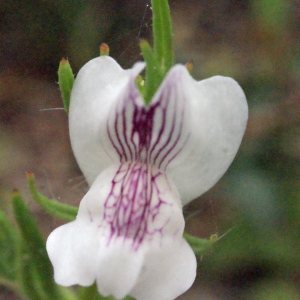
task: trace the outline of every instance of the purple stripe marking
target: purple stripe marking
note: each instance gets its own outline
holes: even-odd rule
[[[151,166],[136,162],[121,164],[112,182],[112,188],[104,204],[104,211],[103,220],[98,227],[105,227],[109,226],[110,235],[108,241],[108,245],[116,238],[122,237],[124,241],[131,241],[133,249],[136,251],[145,238],[151,240],[154,234],[158,233],[162,236],[162,230],[169,220],[169,215],[165,216],[165,220],[162,222],[161,217],[155,225],[156,219],[161,211],[162,205],[173,205],[163,200],[166,191],[161,191],[157,182],[159,180],[167,180],[165,175],[157,169],[155,171]]]
[[[186,132],[185,127],[186,112],[184,95],[180,87],[180,81],[175,86],[173,80],[165,83],[164,90],[161,92],[160,97],[147,108],[139,102],[140,95],[133,81],[123,96],[123,100],[119,101],[116,107],[113,108],[107,124],[107,133],[113,147],[118,154],[120,163],[128,161],[135,161],[155,165],[165,171],[170,162],[179,154],[189,138],[189,133]],[[156,123],[161,122],[160,128]]]

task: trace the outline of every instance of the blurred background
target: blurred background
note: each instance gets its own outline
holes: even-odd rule
[[[186,228],[189,233],[207,239],[214,233],[225,234],[215,246],[199,259],[198,276],[192,288],[178,299],[185,300],[225,300],[229,299],[264,300],[300,300],[300,71],[300,0],[175,0],[170,2],[173,24],[176,62],[185,63],[192,59],[194,63],[193,78],[200,80],[218,74],[233,77],[240,83],[246,93],[250,109],[249,123],[239,152],[229,170],[216,186],[184,209],[187,220]],[[140,38],[151,40],[151,8],[148,0],[79,0],[15,1],[0,1],[0,207],[11,216],[10,195],[12,188],[18,188],[24,196],[46,236],[62,222],[49,216],[33,203],[26,186],[25,171],[34,172],[39,189],[47,196],[78,205],[87,187],[71,151],[68,134],[67,117],[63,110],[47,110],[62,107],[57,81],[57,67],[62,56],[68,58],[76,75],[82,65],[99,54],[99,46],[103,41],[109,44],[112,56],[125,68],[130,68],[133,63],[141,59],[138,43]],[[0,299],[19,299],[4,287],[0,287]]]

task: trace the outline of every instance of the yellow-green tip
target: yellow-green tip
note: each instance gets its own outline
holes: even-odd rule
[[[214,234],[210,236],[210,241],[213,242],[217,242],[219,238],[217,234]]]
[[[34,179],[34,174],[31,172],[27,172],[26,175],[27,179]]]
[[[102,43],[100,46],[100,56],[108,56],[109,54],[109,47],[106,43]]]
[[[193,60],[191,60],[185,64],[185,66],[190,74],[192,73],[194,65]]]
[[[19,196],[20,194],[19,190],[15,189],[13,189],[12,194],[13,197]]]
[[[65,66],[69,65],[69,63],[67,59],[63,58],[62,58],[60,62],[60,66]]]

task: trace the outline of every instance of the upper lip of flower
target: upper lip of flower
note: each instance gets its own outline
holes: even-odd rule
[[[70,112],[70,134],[73,150],[77,161],[90,185],[100,173],[111,164],[129,161],[138,161],[154,165],[166,172],[173,180],[179,191],[183,205],[207,190],[216,183],[228,168],[234,157],[240,144],[246,125],[248,113],[246,98],[240,86],[232,79],[227,77],[217,76],[198,82],[191,77],[185,67],[181,65],[174,66],[169,72],[148,107],[146,106],[141,95],[136,86],[135,79],[146,65],[138,62],[131,70],[123,70],[111,57],[103,56],[92,60],[81,69],[74,84],[71,97]]]

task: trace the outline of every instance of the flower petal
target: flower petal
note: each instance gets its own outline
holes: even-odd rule
[[[80,71],[76,80],[72,94],[70,114],[70,133],[74,152],[79,164],[87,179],[91,183],[102,170],[112,163],[122,163],[128,161],[138,161],[142,163],[154,165],[170,176],[178,189],[183,205],[206,191],[216,183],[225,172],[231,163],[238,149],[245,130],[248,113],[246,98],[240,86],[231,78],[218,76],[198,82],[193,79],[183,65],[176,65],[170,71],[147,108],[135,84],[135,77],[143,66],[139,64],[131,70],[124,71],[111,59],[106,61],[99,58],[89,63]],[[103,65],[107,66],[110,74],[114,74],[112,78],[105,77],[101,74]],[[82,100],[85,96],[88,100],[86,104]],[[97,72],[100,79],[96,77]],[[108,101],[104,100],[106,96]]]
[[[176,295],[189,287],[194,279],[195,273],[194,255],[183,239],[184,219],[182,213],[182,207],[177,190],[171,180],[156,167],[135,162],[131,162],[118,165],[113,165],[106,169],[98,176],[81,202],[76,220],[55,230],[49,237],[47,243],[47,250],[51,261],[54,267],[56,283],[67,286],[75,284],[90,285],[95,279],[100,293],[107,296],[112,294],[119,299],[130,293],[141,279],[143,285],[148,279],[151,283],[156,274],[166,277],[165,283]],[[188,273],[186,279],[182,279],[182,284],[176,288],[174,280],[166,275],[168,271],[161,268],[170,268],[170,265],[174,266],[172,270]],[[152,292],[163,297],[165,292],[159,284],[158,290]],[[187,265],[182,265],[183,260],[187,260]],[[159,260],[165,259],[164,264]],[[140,293],[138,288],[135,293]]]
[[[118,96],[128,84],[129,79],[134,78],[140,73],[145,66],[145,63],[136,63],[132,69],[124,70],[117,64],[115,60],[108,56],[101,56],[90,61],[82,67],[77,76],[72,89],[69,113],[69,119],[70,137],[73,151],[79,165],[87,180],[90,185],[103,170],[112,164],[111,156],[104,147],[106,144],[110,143],[109,139],[105,140],[99,133],[100,128],[106,128],[106,123],[111,105],[115,102]]]
[[[152,248],[146,255],[146,263],[135,287],[129,294],[139,300],[151,300],[155,299],[166,300],[173,300],[190,288],[194,281],[196,276],[196,271],[197,263],[194,253],[185,240],[182,238],[175,241],[170,239],[169,241],[164,240],[164,246],[160,248]]]
[[[163,98],[166,91],[170,90],[169,106],[179,106],[177,102],[184,103],[184,120],[182,125],[183,131],[190,127],[190,135],[181,152],[176,155],[168,165],[167,172],[173,180],[180,194],[183,205],[205,192],[215,184],[226,171],[234,158],[239,147],[245,130],[248,116],[248,108],[246,99],[243,91],[236,81],[228,77],[217,76],[198,82],[191,77],[185,67],[180,65],[177,65],[172,68],[167,77],[158,91],[153,102],[157,99]]]
[[[132,289],[135,285],[137,281],[144,263],[144,253],[140,250],[133,250],[130,243],[126,244],[123,240],[114,241],[113,245],[105,246],[100,248],[98,253],[97,268],[97,283],[98,291],[104,296],[112,295],[118,299],[122,299],[129,294]]]
[[[99,244],[98,238],[94,238],[98,235],[96,229],[90,226],[83,220],[77,220],[60,227],[53,231],[48,238],[46,247],[50,259],[54,267],[54,278],[57,283],[64,286],[70,286],[75,284],[79,284],[83,286],[87,286],[92,285],[95,280],[96,269],[95,262],[92,258],[96,257]]]

